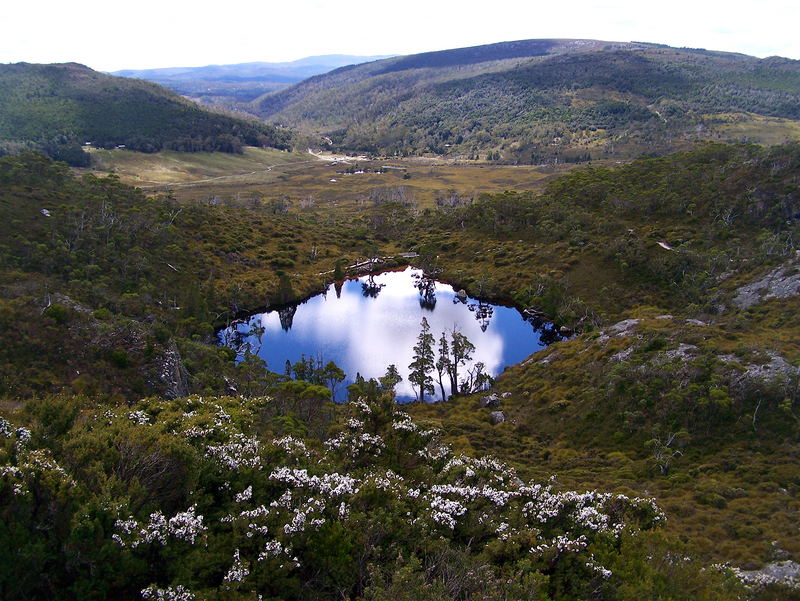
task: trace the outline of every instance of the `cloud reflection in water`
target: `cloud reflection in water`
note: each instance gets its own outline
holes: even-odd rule
[[[436,304],[432,310],[422,308],[414,274],[419,272],[410,268],[400,272],[388,272],[375,276],[368,294],[361,283],[372,283],[365,277],[345,283],[338,299],[331,286],[325,294],[314,297],[297,307],[289,331],[283,328],[277,311],[254,315],[249,322],[250,326],[263,325],[264,331],[260,346],[255,337],[250,338],[251,346],[273,371],[283,372],[286,359],[294,363],[304,354],[308,357],[320,357],[326,362],[332,360],[348,374],[346,384],[351,383],[359,372],[365,379],[381,377],[389,364],[394,364],[404,379],[396,386],[397,397],[414,398],[414,393],[408,381],[408,369],[419,332],[421,317],[426,317],[437,342],[442,331],[460,330],[476,347],[471,364],[459,369],[462,375],[477,362],[483,362],[487,373],[496,376],[504,367],[518,362],[544,346],[531,324],[523,320],[516,310],[495,305],[485,332],[475,310],[476,301],[458,302],[451,285],[435,283]],[[239,331],[248,332],[248,325],[240,324]]]

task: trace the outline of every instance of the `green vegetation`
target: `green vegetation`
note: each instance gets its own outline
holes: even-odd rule
[[[291,135],[286,131],[266,125],[204,110],[174,93],[151,83],[101,74],[79,64],[40,65],[20,63],[0,66],[0,141],[5,149],[36,146],[59,160],[66,160],[78,166],[85,166],[89,163],[80,151],[82,144],[89,142],[98,147],[112,148],[122,145],[131,150],[147,152],[169,149],[187,152],[210,151],[237,153],[246,145],[288,149]]]
[[[97,599],[268,599],[388,599],[400,593],[406,599],[521,599],[630,598],[658,594],[661,598],[734,599],[741,588],[722,571],[701,572],[693,561],[670,566],[671,549],[658,532],[664,516],[650,500],[594,493],[562,493],[545,484],[523,484],[512,469],[491,458],[476,459],[456,454],[440,442],[438,432],[416,423],[395,408],[391,397],[345,405],[324,443],[294,405],[277,406],[276,398],[188,397],[172,401],[145,399],[130,407],[85,408],[74,398],[29,403],[23,415],[27,428],[0,418],[0,455],[5,471],[0,486],[3,521],[0,537],[4,551],[14,549],[14,565],[4,562],[0,580],[2,598]]]
[[[762,135],[772,141],[775,131],[762,123],[764,117],[787,119],[793,124],[800,118],[800,62],[779,58],[759,59],[742,55],[635,43],[625,44],[579,40],[531,40],[400,57],[339,69],[254,101],[251,110],[260,117],[329,136],[337,148],[400,156],[428,153],[517,164],[580,162],[611,157],[632,157],[684,148],[697,139],[760,141]],[[729,113],[748,125],[738,132],[715,122],[718,113]],[[779,142],[798,138],[792,127],[784,129]]]
[[[750,569],[800,554],[797,520],[799,306],[790,284],[797,271],[800,146],[710,145],[618,166],[577,169],[550,181],[541,192],[510,192],[474,197],[454,191],[423,207],[387,192],[341,208],[265,196],[197,198],[146,195],[112,177],[74,176],[67,167],[32,153],[0,158],[0,413],[0,549],[4,549],[0,596],[10,598],[109,599],[166,598],[230,599],[387,599],[391,597],[433,599],[792,599],[794,593],[774,585],[742,591],[733,571],[708,568],[719,561]],[[456,395],[449,403],[409,405],[414,422],[391,404],[398,371],[349,387],[346,405],[329,403],[343,377],[335,364],[308,359],[289,366],[266,366],[253,355],[234,366],[232,350],[214,345],[214,329],[244,312],[305,297],[360,259],[413,250],[419,266],[483,298],[510,300],[579,333],[503,373],[493,388],[506,421],[492,426],[488,408],[472,395]],[[419,343],[421,385],[452,384],[469,341],[436,332]],[[785,285],[768,299],[769,284],[742,289],[766,276]],[[436,345],[447,362],[422,361]]]

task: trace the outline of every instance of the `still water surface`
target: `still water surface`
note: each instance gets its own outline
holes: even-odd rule
[[[297,362],[302,356],[320,358],[326,363],[332,360],[348,375],[345,382],[337,388],[337,401],[346,399],[346,386],[354,381],[357,373],[367,379],[381,377],[389,364],[394,364],[404,379],[396,387],[398,400],[413,400],[415,394],[408,381],[408,365],[413,361],[413,348],[417,341],[422,317],[426,318],[436,342],[443,331],[450,332],[455,328],[467,337],[475,347],[472,361],[459,370],[463,375],[481,361],[487,373],[495,377],[506,367],[519,362],[531,354],[557,338],[550,323],[536,327],[515,309],[458,296],[452,286],[423,278],[419,270],[408,268],[404,271],[387,272],[346,281],[342,284],[330,286],[327,291],[299,304],[250,316],[219,332],[220,343],[236,349],[239,361],[247,351],[258,354],[272,371],[283,373],[286,361]],[[441,400],[438,383],[435,398]]]

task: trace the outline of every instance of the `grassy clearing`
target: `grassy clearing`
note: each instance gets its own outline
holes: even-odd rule
[[[570,169],[574,165],[540,166],[519,166],[497,165],[476,162],[460,163],[429,159],[400,159],[346,162],[319,159],[304,152],[289,153],[270,149],[246,148],[244,155],[216,153],[181,153],[169,151],[147,154],[118,150],[97,150],[92,153],[94,171],[104,173],[113,172],[125,183],[141,187],[148,191],[170,191],[180,200],[201,200],[209,198],[234,199],[248,198],[271,199],[283,198],[294,204],[356,210],[375,188],[404,188],[404,195],[422,208],[434,206],[436,196],[453,191],[462,196],[477,198],[480,194],[516,190],[539,189],[552,178]],[[353,166],[365,173],[342,173]],[[398,167],[378,172],[384,166]]]
[[[96,150],[92,152],[94,171],[116,173],[124,183],[144,187],[155,185],[180,184],[187,184],[212,178],[230,179],[252,174],[252,172],[268,172],[276,167],[306,161],[310,158],[304,153],[247,147],[242,155],[222,153],[188,153],[169,151],[147,154],[122,150]]]
[[[775,117],[770,117],[747,113],[749,114],[720,114],[711,116],[712,126],[721,139],[753,142],[764,145],[775,145],[800,140],[800,122],[794,120]]]

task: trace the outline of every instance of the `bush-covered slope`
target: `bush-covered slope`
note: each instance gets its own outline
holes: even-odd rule
[[[800,333],[797,254],[800,148],[708,145],[691,152],[638,160],[626,166],[577,170],[552,181],[543,194],[505,193],[463,203],[455,193],[433,211],[381,200],[360,205],[357,217],[260,198],[180,205],[168,196],[151,198],[110,178],[74,177],[66,168],[31,153],[0,159],[0,348],[3,469],[0,492],[4,545],[22,566],[46,565],[49,579],[20,579],[2,571],[4,596],[85,598],[90,587],[97,598],[135,598],[140,588],[188,586],[199,599],[220,597],[331,598],[484,598],[473,576],[510,598],[724,599],[733,594],[708,563],[728,560],[745,569],[798,556],[798,370]],[[397,249],[418,250],[420,266],[481,296],[508,299],[576,328],[580,334],[507,371],[497,382],[498,407],[482,407],[475,397],[407,410],[442,428],[441,438],[471,456],[489,453],[513,463],[521,479],[541,482],[554,473],[560,485],[534,500],[504,467],[467,460],[458,475],[443,468],[450,456],[421,455],[419,432],[380,398],[387,389],[362,387],[374,414],[353,403],[339,408],[323,402],[328,390],[272,373],[252,358],[234,367],[232,352],[212,345],[213,326],[238,311],[296,298],[318,288],[340,259],[390,254]],[[586,540],[574,545],[576,518],[649,527],[648,518],[622,498],[564,492],[589,489],[655,498],[669,518],[664,529],[618,538],[587,526]],[[314,487],[344,476],[360,490],[332,497]],[[284,457],[286,434],[302,437],[310,456]],[[555,513],[543,523],[527,522],[543,501]],[[791,599],[791,593],[768,588],[762,599]],[[492,426],[488,412],[503,410],[507,421]],[[497,490],[513,494],[502,505]]]
[[[120,184],[116,177],[73,176],[67,167],[32,152],[0,159],[0,286],[3,292],[0,304],[0,395],[7,398],[23,398],[62,390],[81,391],[95,396],[133,399],[146,394],[165,391],[174,374],[163,372],[173,353],[169,339],[177,338],[184,357],[195,347],[200,352],[194,365],[187,359],[188,373],[193,391],[204,391],[206,376],[212,376],[211,389],[225,389],[225,377],[237,378],[228,354],[193,341],[213,340],[213,328],[246,308],[295,299],[318,289],[323,281],[319,273],[333,268],[336,260],[366,243],[348,222],[330,223],[286,214],[284,205],[259,198],[218,206],[207,202],[181,205],[168,196],[148,197],[138,189]]]
[[[545,483],[523,483],[513,469],[489,457],[475,458],[459,455],[441,443],[439,431],[414,422],[390,400],[350,403],[323,438],[306,432],[303,420],[287,416],[276,398],[189,397],[174,401],[148,399],[128,408],[83,409],[77,400],[58,399],[30,404],[22,417],[28,427],[0,418],[0,509],[4,525],[0,530],[1,549],[14,555],[0,567],[0,594],[5,598],[211,600],[281,599],[286,600],[368,599],[487,600],[526,599],[632,599],[668,592],[671,598],[734,600],[739,589],[722,571],[701,571],[693,560],[670,566],[671,548],[657,532],[664,516],[650,499],[589,492],[561,491]]]
[[[243,144],[287,148],[290,140],[289,133],[269,126],[206,111],[166,89],[151,83],[106,75],[74,63],[47,65],[19,63],[0,65],[0,141],[36,143],[45,147],[90,142],[98,146],[124,145],[131,150],[154,152],[163,148],[188,151],[199,150],[216,150],[226,152],[237,152]]]
[[[253,102],[254,110],[261,117],[326,134],[340,147],[391,154],[438,153],[527,163],[634,155],[682,147],[687,140],[717,135],[711,132],[722,114],[754,114],[795,120],[800,119],[800,62],[779,58],[759,59],[743,55],[634,43],[626,44],[580,40],[531,40],[394,58],[340,69]]]

